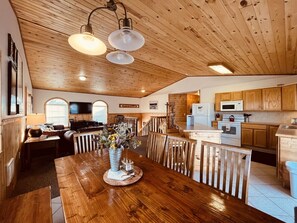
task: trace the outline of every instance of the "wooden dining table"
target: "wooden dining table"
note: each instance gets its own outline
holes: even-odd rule
[[[122,154],[135,162],[133,163],[138,167],[143,171],[143,176],[136,182],[132,184],[124,186],[113,186],[106,183],[103,178],[104,174],[110,167],[108,151],[104,149],[102,153],[96,151],[69,156],[55,159],[55,164],[65,220],[68,223],[99,222],[110,222],[114,223],[123,222],[220,222],[246,222],[250,223],[255,222],[281,222],[281,221],[252,207],[245,204],[241,201],[201,183],[195,181],[186,176],[182,175],[130,150]]]

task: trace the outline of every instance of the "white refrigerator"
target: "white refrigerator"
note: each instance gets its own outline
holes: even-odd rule
[[[211,127],[211,122],[215,119],[214,112],[214,104],[212,103],[196,103],[192,104],[192,115],[194,120],[194,124],[199,124],[206,125],[210,127]]]

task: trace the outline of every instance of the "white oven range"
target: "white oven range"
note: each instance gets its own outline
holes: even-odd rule
[[[218,123],[218,129],[224,130],[223,131],[221,137],[221,143],[224,144],[232,145],[237,146],[241,146],[241,122],[244,122],[244,118],[243,114],[223,114],[223,118],[221,122],[220,120]],[[234,119],[234,121],[230,121],[230,115],[232,117],[233,115]]]

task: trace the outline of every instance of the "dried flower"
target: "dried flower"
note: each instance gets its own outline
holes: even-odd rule
[[[124,148],[131,148],[136,149],[141,143],[141,141],[137,140],[135,136],[135,133],[132,132],[131,128],[129,128],[127,123],[119,123],[116,127],[111,130],[109,130],[105,127],[97,136],[96,134],[94,141],[99,142],[97,143],[102,144],[107,148],[113,149]]]

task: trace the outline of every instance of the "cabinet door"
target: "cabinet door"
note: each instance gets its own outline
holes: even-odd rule
[[[267,146],[267,134],[266,136],[267,132],[265,128],[265,130],[263,129],[255,129],[252,131],[254,131],[253,135],[254,143],[253,143],[255,147],[257,147],[266,148]]]
[[[244,145],[253,146],[253,129],[243,128],[242,127],[241,136],[241,144]]]
[[[253,90],[243,91],[243,96],[244,110],[247,111],[255,111],[262,110],[262,90],[260,89],[255,89],[257,90]]]
[[[263,103],[263,110],[272,111],[280,111],[281,109],[281,88],[279,87],[273,87],[275,88],[270,88],[262,89]]]
[[[227,92],[225,93],[220,93],[220,100],[223,101],[230,101],[231,99],[231,92]]]
[[[238,100],[242,100],[243,99],[243,95],[242,91],[237,91],[239,92],[231,92],[231,100],[235,100],[233,101]]]
[[[221,94],[220,93],[216,93],[215,96],[215,111],[220,111],[220,103],[221,99],[220,98]]]
[[[276,136],[275,135],[277,131],[278,127],[279,126],[270,126],[268,127],[269,129],[269,145],[267,149],[273,150],[276,151],[278,142],[278,137]]]
[[[213,128],[219,129],[218,128],[218,122],[216,121],[212,121],[211,123]]]
[[[282,110],[297,110],[297,98],[296,94],[297,94],[296,88],[296,84],[292,84],[294,85],[283,86],[282,89]]]

